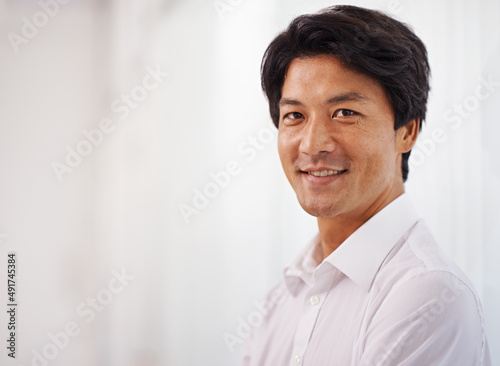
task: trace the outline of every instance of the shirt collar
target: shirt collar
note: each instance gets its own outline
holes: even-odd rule
[[[291,293],[295,295],[302,284],[304,282],[311,287],[313,286],[314,282],[313,274],[316,267],[321,263],[322,255],[322,249],[320,243],[319,232],[298,254],[295,258],[284,270],[284,278],[286,286]]]
[[[373,216],[352,234],[332,253],[322,262],[328,263],[339,270],[367,292],[370,290],[374,278],[384,260],[392,249],[404,235],[420,218],[407,194],[402,194]],[[314,283],[314,272],[322,256],[319,233],[301,252],[289,266],[284,271],[285,284],[292,293],[296,292],[302,280],[311,287]]]

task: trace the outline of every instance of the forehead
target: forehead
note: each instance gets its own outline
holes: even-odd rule
[[[330,99],[340,94],[353,93],[364,96],[366,99],[376,103],[387,104],[389,103],[387,95],[381,84],[376,80],[364,74],[355,71],[351,68],[345,66],[338,58],[328,55],[320,55],[312,57],[306,57],[296,58],[291,62],[286,74],[282,90],[282,99],[285,98],[321,101]]]

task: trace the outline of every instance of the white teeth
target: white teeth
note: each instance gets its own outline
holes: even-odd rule
[[[324,170],[320,171],[311,171],[307,173],[318,177],[323,177],[331,175],[336,175],[341,173],[345,171],[343,170],[339,171],[329,170]]]

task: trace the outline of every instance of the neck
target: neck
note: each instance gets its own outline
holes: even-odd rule
[[[401,185],[401,188],[381,195],[376,200],[366,207],[358,209],[358,212],[346,214],[342,214],[331,217],[318,217],[318,225],[323,253],[323,258],[327,257],[334,251],[351,235],[369,219],[395,199],[404,193],[404,186]]]

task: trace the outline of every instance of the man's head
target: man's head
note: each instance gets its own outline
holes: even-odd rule
[[[304,209],[315,216],[325,217],[342,213],[342,209],[357,205],[353,200],[370,204],[378,197],[386,195],[408,177],[408,157],[426,113],[426,105],[429,89],[429,67],[425,46],[407,26],[379,12],[351,6],[335,6],[314,14],[301,16],[292,21],[287,30],[276,37],[265,53],[262,65],[262,86],[268,98],[272,120],[279,129],[279,151],[284,170]],[[316,177],[312,174],[327,174],[327,177]]]

